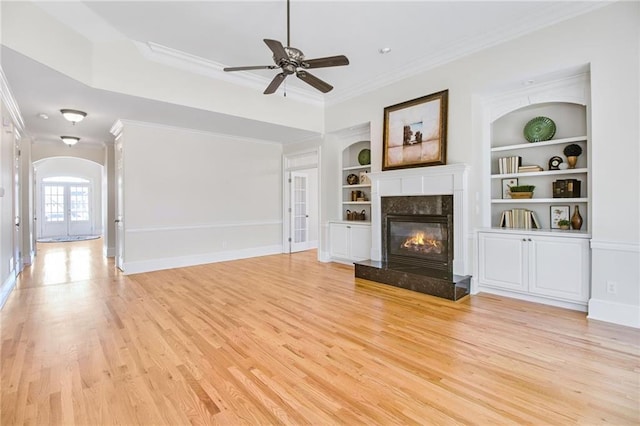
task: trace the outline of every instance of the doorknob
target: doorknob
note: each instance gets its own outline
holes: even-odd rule
[[[114,219],[114,223],[119,223],[122,221],[120,219],[116,219],[115,221]]]

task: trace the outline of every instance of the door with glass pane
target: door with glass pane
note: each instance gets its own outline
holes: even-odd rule
[[[309,249],[309,225],[308,202],[308,177],[306,173],[302,172],[291,172],[290,181],[290,186],[291,190],[290,197],[291,207],[290,224],[291,252],[295,252]]]
[[[41,237],[48,237],[78,235],[88,235],[92,233],[91,218],[91,193],[89,183],[49,182],[45,181],[42,186],[42,200],[41,205],[42,209],[41,220]]]

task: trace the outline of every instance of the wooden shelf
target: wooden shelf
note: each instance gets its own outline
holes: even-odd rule
[[[371,167],[370,163],[369,165],[361,165],[345,167],[344,166],[343,171],[359,170],[372,168]]]
[[[491,179],[497,179],[519,177],[530,177],[549,176],[556,175],[579,174],[588,174],[588,168],[575,168],[577,169],[553,170],[541,171],[537,172],[519,173],[497,174],[491,175]]]
[[[573,203],[584,203],[588,202],[588,198],[532,198],[528,199],[492,199],[491,202],[493,204],[519,204],[542,203],[552,203],[556,204]]]
[[[548,146],[562,144],[577,142],[587,142],[587,136],[577,136],[579,137],[574,137],[545,141],[541,142],[523,143],[511,145],[503,146],[499,146],[491,148],[491,152],[497,152],[515,150],[534,148],[538,148]]]

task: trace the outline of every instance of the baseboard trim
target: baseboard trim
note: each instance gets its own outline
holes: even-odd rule
[[[503,290],[480,285],[477,288],[477,292],[471,294],[488,293],[502,296],[547,305],[583,312],[587,312],[587,307],[586,303],[582,304],[577,302],[571,302],[552,299],[534,295],[514,292]]]
[[[9,275],[2,285],[0,289],[0,308],[1,310],[4,306],[16,284],[16,275],[15,270],[11,270]]]
[[[104,249],[103,250],[103,255],[106,257],[115,257],[115,251],[116,253],[115,247],[108,247]]]
[[[640,306],[624,304],[598,299],[592,299],[589,300],[589,319],[602,321],[635,328],[640,328]]]
[[[124,274],[127,275],[169,269],[193,266],[203,264],[257,257],[278,254],[282,254],[282,245],[273,245],[269,246],[242,249],[188,256],[184,256],[131,262],[125,262],[123,266]]]

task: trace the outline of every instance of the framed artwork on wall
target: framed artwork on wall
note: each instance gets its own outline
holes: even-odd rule
[[[448,103],[448,90],[439,92],[384,108],[383,151],[383,159],[382,170],[388,170],[439,165],[446,164],[447,123]]]

